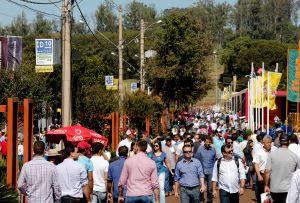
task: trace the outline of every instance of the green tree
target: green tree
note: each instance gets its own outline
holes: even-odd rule
[[[117,27],[116,20],[117,18],[114,13],[112,5],[107,1],[105,2],[107,3],[99,5],[98,8],[95,13],[96,26],[96,30],[97,30],[101,32],[115,32]]]
[[[155,50],[157,51],[157,55],[153,61],[146,70],[146,78],[148,83],[153,89],[153,93],[162,97],[163,101],[167,103],[177,102],[182,105],[195,102],[199,98],[206,94],[207,90],[209,89],[209,85],[205,75],[205,70],[204,57],[211,53],[211,45],[212,40],[209,34],[205,33],[198,21],[194,20],[187,14],[173,12],[168,16],[163,19],[164,24],[161,30],[155,35],[157,36]]]
[[[134,127],[138,128],[140,130],[145,129],[145,125],[144,122],[146,117],[148,117],[156,121],[155,123],[158,121],[161,115],[163,108],[163,104],[160,98],[158,97],[152,97],[142,92],[139,91],[131,95],[127,95],[124,102],[124,106],[125,114],[129,117],[130,121],[130,124]]]
[[[23,11],[21,14],[16,16],[11,23],[10,26],[6,27],[6,34],[13,35],[21,36],[26,35],[30,32],[30,25],[28,24],[28,20],[27,20],[25,12]]]
[[[37,13],[34,22],[32,24],[32,30],[33,34],[41,35],[42,34],[50,34],[53,30],[53,22],[44,18],[44,15],[40,13]]]
[[[125,28],[130,29],[134,29],[139,30],[140,28],[140,20],[143,19],[144,19],[145,22],[154,22],[156,19],[157,13],[153,5],[149,6],[140,2],[133,0],[131,3],[127,4],[126,9],[126,14],[124,14],[124,24]]]

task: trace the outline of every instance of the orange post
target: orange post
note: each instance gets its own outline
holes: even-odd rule
[[[118,142],[119,144],[119,114],[118,112],[114,112],[111,114],[112,124],[112,148],[113,150],[117,150]]]
[[[22,163],[25,163],[31,160],[32,159],[33,149],[33,104],[31,99],[24,99],[24,145],[23,143],[24,149],[24,162]]]
[[[7,122],[8,126],[7,133],[8,138],[7,157],[7,186],[10,187],[17,188],[17,183],[18,163],[17,143],[18,135],[18,129],[17,131],[18,123],[18,99],[16,98],[10,98],[8,99],[7,112]]]
[[[148,136],[150,133],[150,121],[149,117],[146,117],[145,124],[146,122],[146,132]]]

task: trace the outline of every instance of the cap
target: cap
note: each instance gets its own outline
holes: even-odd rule
[[[126,132],[126,134],[127,136],[131,134],[131,130],[129,128]]]
[[[288,143],[289,142],[289,138],[287,134],[282,134],[280,137],[280,143]]]
[[[91,145],[85,141],[80,141],[77,145],[78,148],[82,149],[86,149],[91,148]]]

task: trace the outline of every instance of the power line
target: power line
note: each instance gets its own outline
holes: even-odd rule
[[[46,5],[60,3],[64,0],[53,1],[55,2],[50,1],[50,3],[46,2],[39,2],[27,0],[19,0],[27,3],[35,4]]]
[[[14,17],[0,11],[0,14],[8,17],[12,18]]]
[[[77,0],[75,0],[75,2],[80,13],[82,18],[87,26],[89,30],[92,34],[93,36],[99,44],[100,46],[101,44],[101,43],[92,30],[89,25],[86,19],[81,10],[81,7],[80,9],[78,2],[77,4]],[[118,48],[118,46],[108,38],[102,33],[101,32],[97,30],[97,32],[111,44],[115,47]],[[134,66],[124,59],[122,60],[131,67],[135,68]]]
[[[61,16],[54,14],[42,11],[29,7],[29,6],[18,3],[11,0],[5,0],[7,1],[21,7],[25,8],[34,12],[40,13],[48,16],[53,16],[57,18],[61,18]]]
[[[61,10],[59,6],[55,5],[57,4],[51,0],[48,0],[48,1],[60,10]]]
[[[78,2],[77,4],[77,0],[75,0],[75,2],[80,13],[82,18],[87,26],[89,30],[92,34],[93,36],[100,45],[101,43],[92,30],[89,25],[86,19],[81,10],[81,7],[80,9]],[[105,35],[98,31],[99,33],[100,34],[109,42],[116,47],[118,47],[118,46],[105,36]]]

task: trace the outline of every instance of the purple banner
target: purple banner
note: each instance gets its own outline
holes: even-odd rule
[[[21,66],[22,60],[22,38],[20,37],[12,37],[8,36],[7,38],[8,44],[8,48],[7,65],[7,69],[10,70],[15,70]]]
[[[6,68],[7,67],[7,63],[8,49],[8,45],[7,47],[8,42],[6,37],[0,37],[0,46],[1,44],[0,50],[1,54],[0,52],[0,66],[1,70],[2,68]]]

